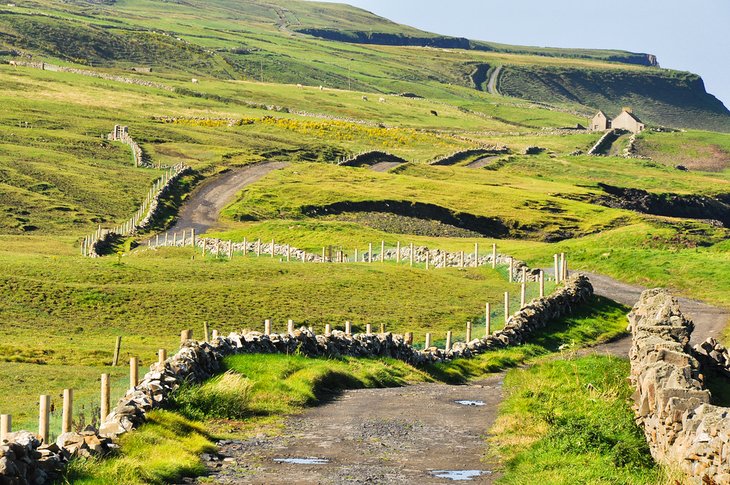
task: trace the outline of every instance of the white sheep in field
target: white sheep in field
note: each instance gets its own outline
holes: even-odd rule
[[[194,84],[198,84],[199,82],[199,80],[195,78],[194,78],[190,81]]]
[[[324,89],[324,88],[321,84],[319,87],[320,92],[321,91],[325,90]]]
[[[303,87],[303,85],[302,84],[298,84],[295,86],[299,89],[302,89]]]
[[[362,96],[362,100],[364,101],[368,101],[368,97],[366,96]]]
[[[385,103],[386,101],[386,99],[382,97],[380,97],[379,100],[380,103]]]

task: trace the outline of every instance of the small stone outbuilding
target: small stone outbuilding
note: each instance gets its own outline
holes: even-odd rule
[[[634,133],[639,133],[645,130],[645,124],[635,115],[633,114],[632,110],[628,108],[624,108],[621,114],[616,117],[612,122],[612,128],[625,130]]]
[[[603,111],[599,110],[597,114],[593,117],[590,123],[591,131],[608,131],[611,127],[611,121],[608,117]]]

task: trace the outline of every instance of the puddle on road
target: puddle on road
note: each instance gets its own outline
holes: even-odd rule
[[[328,464],[330,460],[318,458],[275,458],[273,461],[277,463],[291,464],[300,465],[319,465]]]
[[[454,481],[470,481],[482,475],[491,474],[491,471],[473,470],[435,470],[430,473],[437,478],[442,478]]]
[[[476,400],[456,400],[455,403],[466,406],[485,406],[485,402],[484,401]]]

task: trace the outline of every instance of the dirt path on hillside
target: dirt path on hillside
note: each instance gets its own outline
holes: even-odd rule
[[[497,407],[502,398],[502,374],[464,386],[450,386],[442,384],[421,384],[397,388],[347,391],[331,402],[308,410],[301,415],[290,418],[280,436],[246,441],[224,441],[220,443],[221,458],[207,462],[214,483],[291,484],[334,484],[349,483],[406,484],[440,484],[452,482],[447,478],[439,478],[440,472],[482,472],[471,479],[471,483],[492,483],[496,476],[491,470],[494,466],[483,459],[487,446],[485,438],[497,415]],[[281,460],[310,458],[322,460],[321,464],[291,464]],[[479,401],[482,405],[463,405],[455,401]]]
[[[492,73],[489,79],[487,86],[487,93],[495,95],[500,95],[497,87],[498,79],[502,69],[502,66],[498,66]]]
[[[384,161],[386,162],[381,162],[373,164],[370,168],[374,171],[379,172],[386,172],[403,164],[402,162],[392,162]]]
[[[719,338],[724,329],[730,321],[730,311],[695,300],[679,297],[680,307],[683,313],[694,322],[695,326],[691,339],[691,346],[700,343],[711,337]],[[589,278],[597,295],[605,297],[628,306],[634,306],[639,299],[642,292],[648,288],[624,283],[604,275],[584,272]],[[594,348],[595,350],[610,353],[614,355],[627,356],[631,343],[630,336]]]
[[[497,160],[502,157],[499,155],[495,156],[490,156],[479,158],[471,162],[466,165],[467,168],[475,169],[479,169],[484,167]]]
[[[175,226],[168,231],[172,233],[194,228],[197,234],[202,234],[217,224],[221,211],[236,195],[240,190],[249,185],[256,182],[274,170],[284,168],[287,164],[283,162],[266,162],[228,171],[206,181],[202,185],[195,189],[182,208]]]

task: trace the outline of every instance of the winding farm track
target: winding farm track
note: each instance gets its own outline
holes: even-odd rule
[[[719,338],[723,330],[730,322],[730,311],[688,298],[679,297],[680,308],[685,315],[693,321],[695,325],[690,344],[694,345],[702,342],[710,337]],[[624,283],[604,275],[593,273],[585,273],[589,278],[596,294],[628,306],[632,306],[638,301],[641,293],[648,288]],[[620,340],[599,346],[596,350],[604,350],[615,355],[627,356],[631,342],[631,338],[627,337]]]
[[[498,83],[498,79],[502,69],[502,66],[498,66],[491,74],[487,86],[487,93],[495,95],[500,95],[497,85]]]
[[[483,459],[489,450],[484,438],[497,417],[504,373],[464,386],[451,386],[443,384],[421,384],[399,388],[352,390],[321,406],[309,409],[300,415],[289,418],[281,434],[274,437],[260,437],[247,441],[225,440],[218,444],[223,460],[207,461],[210,473],[205,482],[270,484],[351,483],[403,484],[416,483],[451,483],[433,473],[440,470],[476,470],[484,473],[472,479],[472,483],[491,483],[498,476],[491,471],[494,465]],[[213,178],[196,189],[183,208],[175,230],[194,228],[201,234],[217,223],[220,212],[240,190],[288,164],[270,162],[234,170]],[[695,300],[680,298],[681,308],[696,324],[691,343],[698,343],[709,337],[718,337],[730,318],[730,312]],[[601,274],[587,273],[597,294],[632,307],[645,288],[624,283]],[[580,353],[606,353],[623,357],[628,355],[630,337],[585,350]],[[280,459],[315,458],[325,460],[320,464],[287,464]],[[483,406],[457,405],[456,400],[474,400],[484,402]]]
[[[479,158],[465,165],[465,167],[473,169],[478,169],[482,168],[499,159],[502,156],[499,155],[495,156],[488,156]]]
[[[421,384],[397,388],[352,390],[345,392],[335,400],[289,419],[281,435],[273,437],[261,437],[247,441],[225,441],[220,444],[220,452],[232,462],[207,462],[215,483],[304,484],[376,483],[381,484],[436,484],[450,482],[433,474],[437,471],[454,471],[475,470],[483,473],[471,483],[491,483],[498,476],[490,470],[490,462],[483,459],[486,449],[485,436],[497,417],[498,405],[502,398],[502,374],[465,386],[449,386],[441,384]],[[318,458],[327,463],[305,465],[281,463],[279,459]],[[481,401],[481,406],[457,404],[460,400]]]
[[[371,170],[378,172],[386,172],[399,166],[404,164],[402,162],[395,162],[386,161],[382,162],[378,162],[370,166]]]
[[[182,208],[177,221],[168,232],[176,232],[195,228],[196,234],[202,234],[217,224],[222,210],[242,189],[251,184],[256,182],[275,170],[283,168],[289,164],[282,162],[267,162],[230,170],[208,180],[195,189]]]

